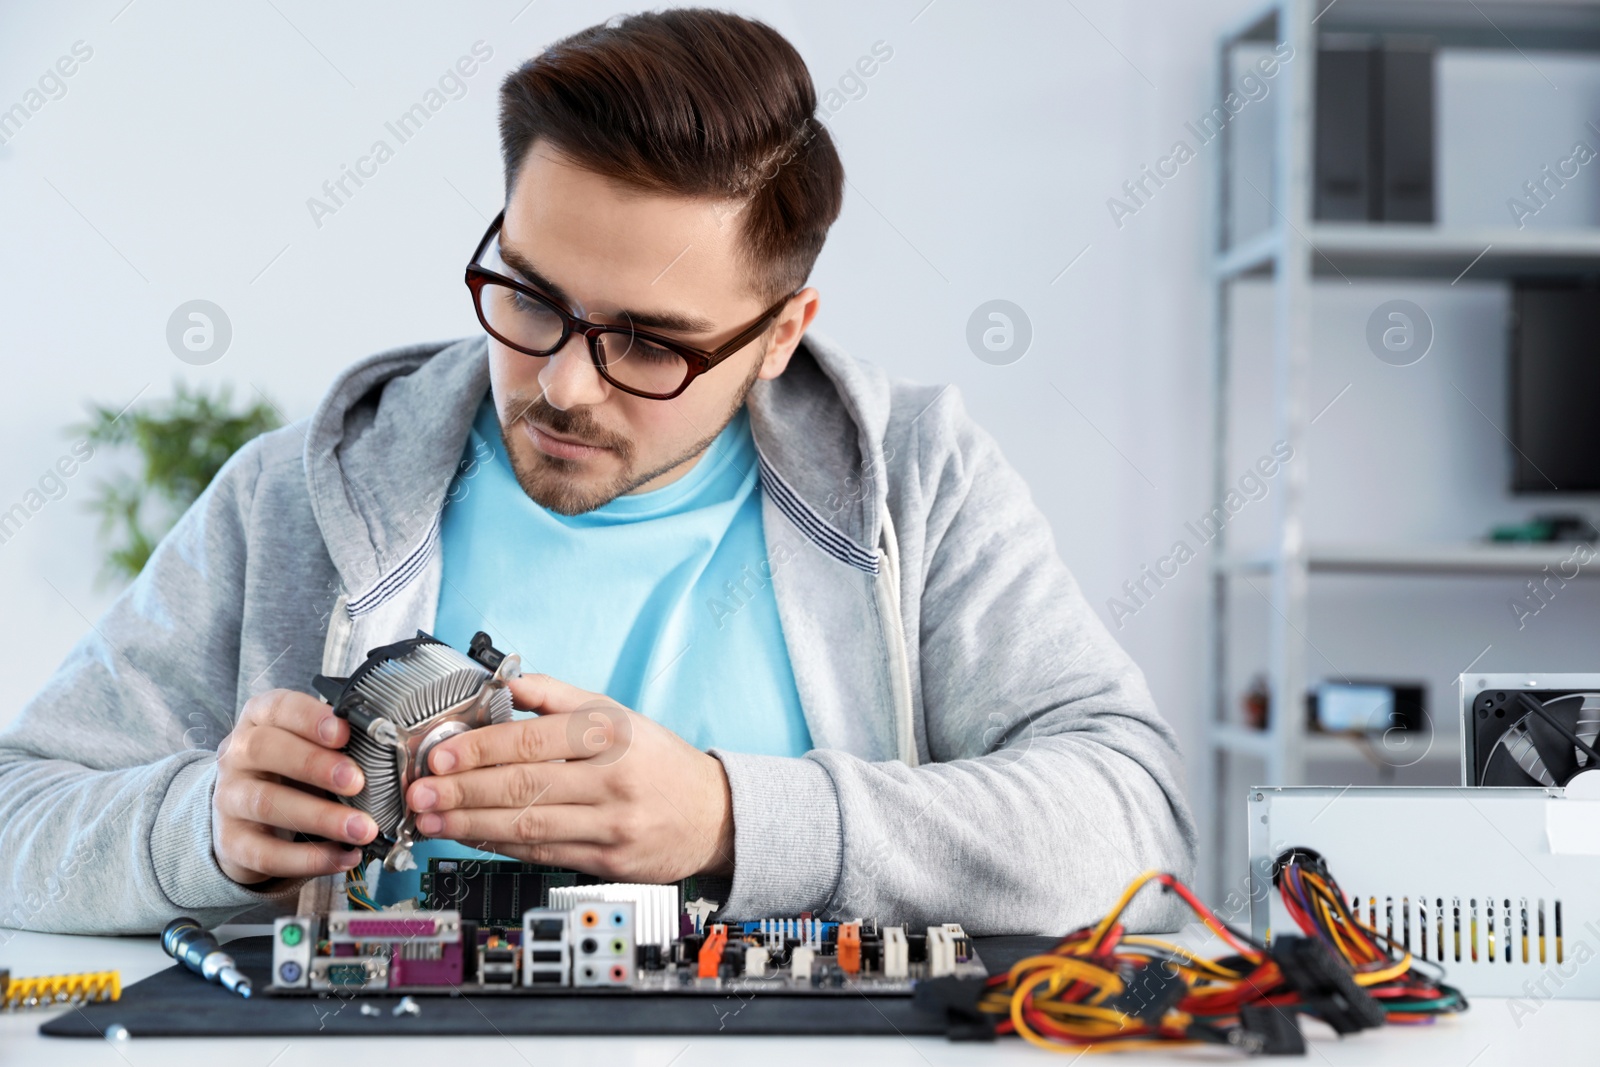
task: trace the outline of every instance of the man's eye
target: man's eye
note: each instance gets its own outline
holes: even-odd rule
[[[678,355],[669,349],[647,341],[635,339],[630,356],[635,359],[649,361],[669,361],[679,359]]]

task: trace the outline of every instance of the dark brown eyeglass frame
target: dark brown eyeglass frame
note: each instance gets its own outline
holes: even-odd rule
[[[530,356],[547,358],[562,348],[576,331],[584,337],[596,370],[611,386],[631,395],[648,399],[665,400],[677,397],[696,379],[748,344],[763,331],[799,291],[786,295],[733,338],[709,352],[642,330],[616,325],[596,324],[572,315],[553,298],[524,283],[481,266],[479,261],[489,243],[502,227],[503,210],[488,227],[466,268],[465,281],[472,293],[475,310],[482,326],[494,338],[514,350]],[[675,390],[665,393],[646,392],[617,381],[608,373],[600,347],[601,336],[606,333],[617,333],[658,345],[681,357],[685,366],[685,378]],[[483,285],[491,282],[517,291],[548,307],[562,321],[562,332],[556,343],[544,351],[532,350],[507,339],[492,327],[482,307],[481,292]]]

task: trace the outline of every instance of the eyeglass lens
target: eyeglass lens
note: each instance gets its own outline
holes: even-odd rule
[[[599,356],[606,373],[619,384],[648,393],[671,393],[681,385],[687,372],[687,364],[679,354],[640,337],[625,326],[600,333],[597,339]],[[489,327],[499,338],[533,354],[550,355],[560,342],[563,325],[561,316],[541,300],[507,286],[486,281],[481,287],[480,304]]]

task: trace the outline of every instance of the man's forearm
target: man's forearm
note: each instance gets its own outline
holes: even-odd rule
[[[209,818],[213,760],[209,753],[187,752],[135,768],[99,771],[58,760],[40,759],[11,746],[0,748],[0,869],[6,873],[0,898],[0,926],[49,932],[96,933],[145,933],[157,931],[176,914],[189,914],[208,924],[220,923],[263,901],[276,898],[235,885],[217,867],[209,846]]]
[[[873,763],[840,752],[818,751],[800,761],[723,754],[734,789],[739,861],[723,917],[734,920],[815,909],[837,918],[867,917],[915,926],[957,920],[972,934],[1062,933],[1103,913],[1125,882],[1144,869],[1159,867],[1187,876],[1193,864],[1194,838],[1186,814],[1175,814],[1165,786],[1138,761],[1080,735],[1033,739],[1024,751],[1006,749],[988,757],[913,768],[898,762]],[[1159,896],[1137,902],[1128,917],[1134,927],[1166,930],[1180,918]]]

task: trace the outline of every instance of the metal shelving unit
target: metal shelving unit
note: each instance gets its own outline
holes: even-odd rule
[[[1327,32],[1423,33],[1442,47],[1600,52],[1600,4],[1593,0],[1506,2],[1487,0],[1274,0],[1222,33],[1217,84],[1224,95],[1228,90],[1235,47],[1291,43],[1295,59],[1280,69],[1273,125],[1272,225],[1266,231],[1229,246],[1230,142],[1214,156],[1213,273],[1213,499],[1224,499],[1228,483],[1230,288],[1239,279],[1270,277],[1273,289],[1272,394],[1274,438],[1302,449],[1311,413],[1308,376],[1313,354],[1310,313],[1314,287],[1320,278],[1456,278],[1471,265],[1474,278],[1504,278],[1515,274],[1600,271],[1600,229],[1541,231],[1488,227],[1452,230],[1432,225],[1316,222],[1312,217],[1312,133],[1317,38]],[[1470,576],[1532,574],[1571,555],[1570,547],[1499,545],[1318,545],[1305,530],[1306,465],[1285,465],[1274,501],[1272,540],[1266,553],[1230,556],[1220,530],[1211,575],[1208,663],[1209,749],[1201,795],[1210,794],[1216,833],[1227,824],[1227,760],[1243,754],[1265,761],[1265,784],[1305,785],[1308,761],[1361,756],[1359,740],[1308,734],[1303,715],[1293,714],[1307,688],[1308,583],[1313,575]],[[1266,672],[1275,710],[1267,730],[1253,730],[1230,720],[1228,605],[1235,579],[1250,574],[1268,577],[1270,605]],[[1453,744],[1424,758],[1454,760]]]

